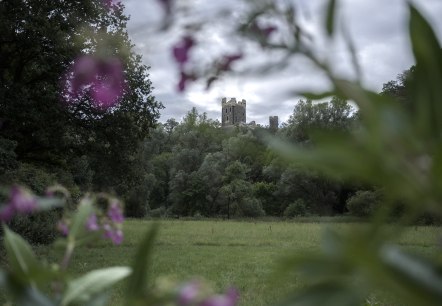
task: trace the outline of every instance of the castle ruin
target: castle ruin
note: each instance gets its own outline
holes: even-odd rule
[[[237,101],[236,98],[231,98],[228,102],[226,97],[221,99],[222,109],[222,127],[226,127],[243,124],[246,125],[246,100],[242,99],[241,101]],[[278,130],[279,124],[279,120],[278,116],[269,116],[269,128],[272,133],[274,133]],[[257,126],[254,120],[247,125],[250,127],[254,128]]]
[[[231,98],[228,102],[226,98],[222,98],[222,126],[228,126],[242,124],[246,124],[246,100],[242,99],[242,101],[236,101],[236,98]]]

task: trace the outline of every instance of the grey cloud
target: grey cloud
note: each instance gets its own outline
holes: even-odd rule
[[[181,32],[162,33],[158,34],[153,30],[161,20],[162,14],[156,0],[125,0],[126,12],[133,17],[128,25],[130,34],[138,52],[142,53],[146,64],[152,67],[150,71],[152,83],[155,88],[153,93],[165,106],[160,120],[164,121],[171,117],[180,119],[195,105],[200,112],[207,112],[212,119],[219,119],[219,99],[223,96],[245,98],[248,102],[248,121],[253,120],[263,124],[268,124],[268,115],[278,115],[281,121],[286,120],[293,110],[294,105],[299,99],[293,92],[308,89],[317,90],[326,89],[328,84],[323,75],[304,60],[295,58],[282,69],[265,77],[260,75],[248,76],[242,74],[219,81],[210,91],[206,92],[203,84],[195,84],[182,96],[175,91],[178,80],[177,68],[171,57],[170,47],[180,36]],[[413,63],[406,31],[407,14],[405,1],[399,0],[343,0],[340,15],[342,22],[346,24],[355,42],[358,57],[362,66],[364,83],[374,90],[380,90],[383,83],[395,78],[397,74],[410,67]],[[224,23],[215,21],[219,12],[238,5],[238,0],[211,1],[207,0],[199,0],[196,15],[210,23],[209,29],[199,39],[208,41],[200,45],[201,49],[193,54],[198,61],[207,62],[216,55],[234,52],[237,41],[232,41],[224,36],[229,33],[228,18],[240,18],[237,12],[231,17],[225,17]],[[352,76],[349,54],[341,42],[331,45],[320,39],[320,45],[333,64],[335,71],[345,76]],[[322,9],[327,1],[322,0],[312,1],[302,0],[303,10],[308,15],[304,22],[316,36],[322,35],[319,24],[323,17]],[[436,27],[437,34],[442,38],[442,1],[438,0],[415,1]],[[246,60],[252,67],[276,57],[258,53],[248,46],[247,49],[250,55]],[[239,64],[236,68],[243,69],[245,64]],[[182,3],[193,3],[191,0]]]

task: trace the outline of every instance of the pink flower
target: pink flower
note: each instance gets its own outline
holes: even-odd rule
[[[67,223],[64,221],[60,220],[57,224],[57,228],[60,233],[64,236],[68,236],[69,232],[69,229]]]
[[[115,245],[118,245],[122,243],[124,236],[123,237],[123,232],[119,229],[114,229],[108,224],[106,224],[103,226],[104,230],[104,237],[111,240]]]
[[[91,214],[86,223],[86,226],[87,230],[91,231],[95,231],[99,230],[99,226],[98,226],[96,214],[92,213],[94,214]]]
[[[178,90],[179,92],[183,92],[184,91],[186,87],[186,83],[187,83],[190,81],[195,81],[196,79],[196,77],[194,75],[188,74],[183,71],[181,71],[180,75],[180,79],[178,85]]]
[[[215,295],[206,299],[200,304],[198,305],[203,306],[235,306],[237,303],[239,297],[238,293],[234,288],[230,288],[225,295]]]
[[[4,222],[8,222],[13,218],[15,214],[15,210],[13,206],[8,204],[6,205],[4,205],[0,211],[0,221]]]
[[[244,54],[240,53],[236,53],[238,54],[226,55],[224,56],[219,66],[219,70],[223,71],[227,71],[231,70],[231,67],[232,63],[242,58]]]
[[[271,34],[277,30],[277,27],[272,25],[263,27],[261,26],[256,22],[256,21],[252,23],[250,27],[250,32],[258,38],[259,40],[264,41],[268,40]]]
[[[122,223],[124,220],[123,212],[122,211],[118,201],[113,201],[110,205],[107,214],[111,221],[115,223]]]
[[[30,213],[36,210],[37,208],[37,201],[35,197],[28,191],[23,188],[17,187],[19,186],[13,186],[10,193],[9,203],[8,205],[12,206],[14,210],[15,211],[19,213]]]
[[[73,65],[66,75],[63,84],[63,97],[70,103],[74,103],[87,94],[92,98],[93,105],[97,108],[106,109],[116,105],[122,97],[124,93],[125,84],[125,80],[122,62],[118,58],[114,57],[103,59],[89,55],[83,55],[75,60]]]
[[[195,281],[186,284],[180,289],[178,297],[178,304],[183,306],[190,305],[194,304],[196,299],[199,295],[199,292],[201,288],[201,284]]]
[[[194,46],[195,42],[193,38],[190,36],[184,36],[181,41],[176,44],[172,49],[174,57],[177,63],[181,66],[182,66],[188,61],[189,57],[189,53],[190,49]]]

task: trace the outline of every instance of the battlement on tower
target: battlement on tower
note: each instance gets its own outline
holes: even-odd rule
[[[232,98],[229,100],[225,97],[221,99],[222,105],[237,105],[246,106],[247,103],[245,99],[240,100],[242,101],[237,101],[236,98]]]

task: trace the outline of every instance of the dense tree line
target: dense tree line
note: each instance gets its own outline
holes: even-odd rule
[[[263,135],[272,133],[267,127],[238,126],[228,129],[222,128],[219,122],[208,118],[193,108],[179,124],[175,119],[171,119],[153,129],[144,144],[143,158],[146,172],[150,182],[145,192],[148,197],[147,203],[140,203],[138,215],[149,214],[153,216],[163,215],[176,216],[197,216],[242,217],[281,216],[290,212],[289,206],[296,202],[299,209],[294,211],[295,214],[309,214],[330,215],[344,213],[346,200],[354,188],[345,182],[334,181],[313,171],[288,162],[278,155],[263,139]],[[275,135],[283,141],[301,145],[314,145],[310,135],[311,130],[332,129],[342,132],[347,132],[355,126],[355,110],[345,101],[335,98],[331,102],[317,103],[310,101],[299,101],[289,119]]]

